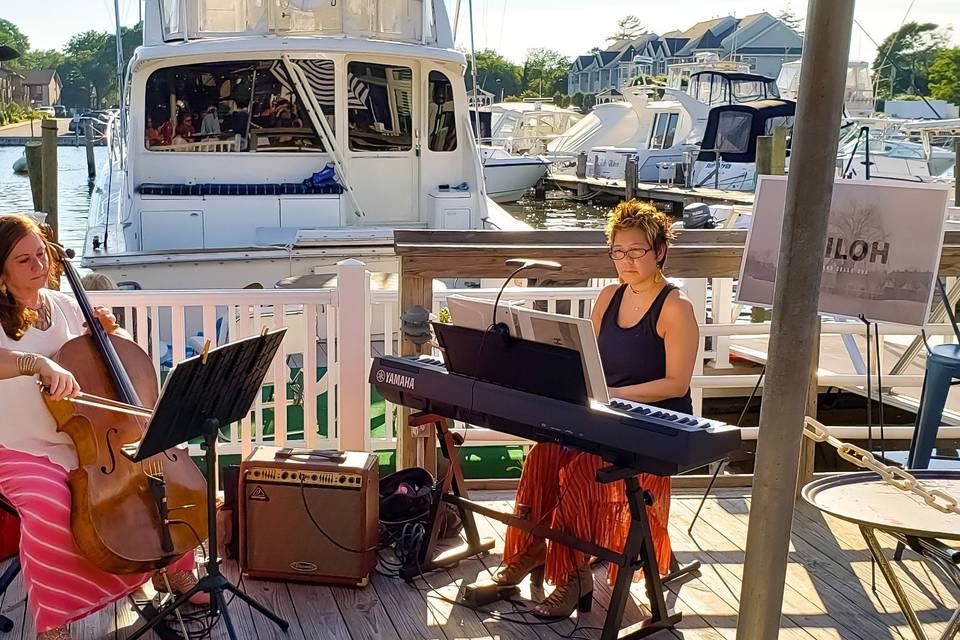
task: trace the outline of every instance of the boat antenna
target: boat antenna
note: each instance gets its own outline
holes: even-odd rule
[[[123,145],[126,138],[126,111],[123,60],[124,62],[122,35],[119,0],[114,0],[115,18],[116,62],[117,68],[117,82],[119,99],[120,137],[120,144]]]
[[[481,197],[486,196],[485,187],[485,170],[482,149],[481,151],[480,117],[479,105],[477,99],[477,63],[474,36],[474,31],[473,0],[468,0],[468,6],[470,29],[470,42],[473,104],[472,107],[474,112],[473,127],[473,131],[476,143],[476,154],[481,174],[480,183],[477,190]]]

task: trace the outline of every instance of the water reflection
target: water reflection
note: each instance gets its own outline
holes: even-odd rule
[[[81,255],[86,227],[86,217],[90,199],[91,188],[88,184],[85,149],[81,147],[58,147],[58,176],[60,240],[67,248],[71,248]],[[25,175],[18,175],[12,172],[12,165],[22,154],[22,147],[0,147],[0,213],[28,212],[33,209],[29,178]],[[106,148],[96,147],[95,154],[99,164],[105,157]]]

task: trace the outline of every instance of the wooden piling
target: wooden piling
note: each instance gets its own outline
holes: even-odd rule
[[[638,177],[637,168],[637,160],[635,156],[629,156],[625,163],[625,201],[636,199]]]
[[[53,119],[43,119],[41,127],[42,147],[41,151],[42,155],[42,211],[47,214],[46,222],[51,226],[54,241],[59,242],[58,223],[58,169],[57,146],[58,128],[57,121]]]
[[[772,171],[773,136],[758,136],[756,142],[756,152],[755,156],[756,170],[756,175],[771,175]]]
[[[771,165],[771,175],[785,175],[786,171],[785,164],[787,147],[786,144],[787,128],[783,127],[775,127],[773,135],[773,143]]]
[[[586,179],[587,161],[587,154],[585,151],[581,151],[577,156],[576,171],[576,177],[581,180]],[[587,195],[588,191],[587,185],[580,181],[577,185],[577,196],[583,196]]]
[[[544,180],[540,178],[535,185],[534,190],[534,196],[535,200],[542,201],[546,199],[546,184]]]
[[[87,126],[84,127],[85,136],[86,156],[88,175],[88,179],[92,182],[96,176],[96,166],[94,152],[94,128],[91,123],[91,121],[88,121]]]
[[[31,188],[34,211],[41,211],[43,208],[43,185],[42,162],[42,145],[40,141],[28,141],[25,146],[25,151]]]

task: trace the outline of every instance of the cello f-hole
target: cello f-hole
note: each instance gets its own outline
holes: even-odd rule
[[[113,427],[108,429],[105,435],[107,446],[107,450],[109,453],[111,466],[108,470],[106,466],[101,466],[100,471],[106,475],[112,474],[116,468],[116,459],[114,451],[114,446],[110,438],[115,434],[119,434],[119,430]]]

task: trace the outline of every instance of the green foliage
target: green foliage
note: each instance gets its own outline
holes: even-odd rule
[[[535,91],[537,96],[550,96],[556,92],[565,93],[567,86],[567,77],[570,65],[570,60],[558,51],[541,48],[529,49],[523,68],[523,87],[529,91]]]
[[[46,50],[31,50],[25,53],[21,58],[17,60],[20,69],[25,71],[34,70],[57,69],[65,62],[65,57],[63,53],[52,49]]]
[[[960,104],[960,47],[940,50],[929,69],[929,87],[933,98],[945,100],[953,104]]]
[[[6,104],[0,104],[0,126],[17,123],[31,119],[41,119],[43,116],[39,113],[15,103],[8,103]]]
[[[22,57],[9,63],[10,68],[20,71],[57,69],[62,85],[61,104],[83,108],[115,105],[118,101],[118,78],[116,58],[116,37],[106,32],[88,31],[77,34],[72,37],[62,51],[50,50],[29,50],[29,42],[16,26],[0,18],[0,43],[7,44],[22,52]],[[134,51],[142,42],[142,23],[134,27],[121,29],[121,38],[124,54],[124,70]]]
[[[0,17],[0,45],[10,46],[23,55],[29,48],[29,41],[26,35],[21,32],[18,27],[11,22]],[[15,69],[20,68],[18,60],[9,61],[9,67]]]
[[[934,23],[907,22],[895,32],[884,39],[878,48],[878,53],[873,65],[873,70],[877,83],[877,99],[888,99],[894,95],[907,93],[925,96],[928,92],[928,77],[929,69],[939,53],[949,41],[949,36]]]
[[[476,53],[477,63],[477,82],[480,89],[490,92],[499,100],[501,93],[506,96],[518,94],[522,89],[522,68],[491,49],[486,49]],[[468,65],[466,75],[466,83],[469,92],[472,87],[472,71],[470,65],[472,61],[468,58]]]

